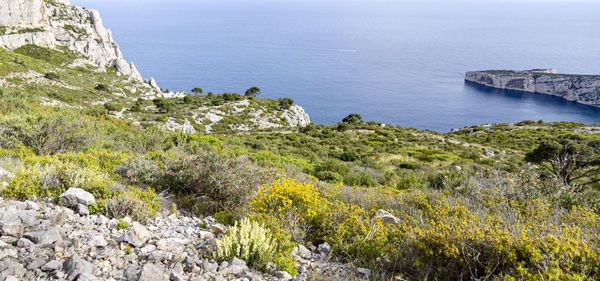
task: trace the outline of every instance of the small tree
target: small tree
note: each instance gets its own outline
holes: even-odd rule
[[[245,94],[246,96],[250,96],[255,97],[261,94],[261,92],[260,88],[254,86],[246,90]]]
[[[353,114],[350,114],[342,120],[343,123],[354,124],[362,122],[362,117],[361,115],[356,113],[351,113]]]
[[[109,104],[108,102],[104,104],[104,107],[109,113],[113,112],[117,112],[121,111],[122,107],[122,106],[118,104],[110,103]]]
[[[171,102],[163,98],[157,98],[153,100],[154,105],[156,106],[159,112],[164,113],[170,112],[172,110],[173,106]]]
[[[202,94],[203,93],[203,89],[202,89],[198,87],[194,87],[191,91],[191,92],[199,94]]]
[[[186,104],[189,104],[193,102],[191,101],[193,101],[191,96],[187,95],[186,94],[183,98],[183,102]]]
[[[142,98],[138,98],[138,100],[134,103],[130,109],[130,111],[135,112],[141,112],[142,108],[142,103],[143,105],[144,101]]]
[[[291,107],[294,103],[294,102],[291,98],[287,97],[286,97],[282,99],[280,97],[279,101],[279,105],[280,109],[286,110],[291,108]]]
[[[574,136],[569,137],[564,137],[556,140],[545,141],[532,151],[527,154],[525,158],[526,161],[542,165],[559,180],[561,180],[566,187],[571,188],[575,191],[580,191],[584,187],[594,183],[600,182],[600,141],[592,141]]]

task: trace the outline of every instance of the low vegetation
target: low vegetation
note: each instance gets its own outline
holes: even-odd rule
[[[138,221],[147,221],[161,211],[169,211],[172,202],[183,211],[213,216],[219,221],[233,226],[219,243],[213,258],[222,261],[237,257],[262,270],[284,270],[295,276],[296,269],[290,253],[297,244],[309,246],[327,242],[333,247],[332,257],[370,269],[382,280],[594,280],[600,278],[599,215],[600,130],[598,126],[567,122],[552,123],[525,121],[514,124],[481,125],[459,129],[445,134],[364,121],[359,114],[350,114],[336,125],[318,125],[269,131],[232,132],[229,124],[241,124],[240,117],[230,116],[212,126],[215,133],[211,135],[164,131],[160,126],[164,122],[189,119],[181,114],[205,106],[217,106],[224,116],[234,111],[232,103],[244,101],[249,109],[255,107],[275,112],[292,105],[291,99],[273,100],[254,98],[261,90],[251,88],[246,95],[203,93],[200,88],[184,98],[146,100],[130,91],[132,84],[113,70],[95,71],[90,67],[65,67],[73,58],[66,52],[27,46],[15,52],[0,49],[0,79],[7,82],[0,90],[0,166],[15,176],[0,178],[1,197],[19,199],[56,197],[72,186],[81,188],[95,195],[97,201],[89,211],[117,218],[129,217]],[[382,209],[396,218],[392,222],[377,217]],[[200,133],[205,124],[193,123]]]

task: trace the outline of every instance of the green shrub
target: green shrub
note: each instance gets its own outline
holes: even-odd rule
[[[129,223],[126,223],[128,222],[122,219],[118,221],[116,227],[117,230],[123,230],[121,229],[128,230],[130,227]]]
[[[342,176],[335,172],[329,171],[319,171],[315,176],[320,180],[325,182],[332,183],[342,183],[344,182],[344,178]]]
[[[352,113],[345,117],[342,121],[343,123],[354,124],[361,122],[362,122],[362,117],[361,115],[356,113]]]
[[[74,114],[51,113],[51,114],[14,115],[4,116],[0,116],[0,146],[7,148],[14,148],[22,144],[33,149],[38,154],[54,154],[71,150],[76,150],[81,149],[93,140],[92,132],[88,129],[85,120]]]
[[[339,159],[346,162],[351,162],[358,161],[362,158],[360,156],[357,152],[351,151],[345,151],[340,155]]]
[[[108,103],[108,102],[104,104],[104,108],[109,112],[120,112],[122,110],[122,106],[118,104],[112,103]]]
[[[420,174],[413,172],[407,171],[409,172],[402,173],[399,177],[398,181],[396,185],[396,188],[401,189],[422,189],[428,186],[428,182],[427,181],[422,174]]]
[[[260,95],[261,91],[259,87],[254,86],[246,90],[245,95],[251,97],[255,97],[259,95]]]
[[[335,173],[343,177],[347,176],[351,173],[351,169],[345,164],[339,161],[333,160],[328,160],[315,165],[314,171],[315,177],[319,174],[324,171],[327,171]]]
[[[291,98],[286,97],[282,99],[279,99],[279,108],[283,110],[285,110],[289,109],[293,106],[294,102]]]
[[[56,73],[52,72],[48,72],[44,74],[44,77],[47,79],[51,80],[56,81],[60,80],[60,76]]]
[[[172,102],[164,98],[155,98],[153,101],[154,104],[160,113],[166,113],[171,112],[174,108],[174,106]]]
[[[401,163],[397,166],[402,169],[417,170],[420,168],[420,165],[416,163]]]
[[[142,104],[142,103],[138,101],[140,100],[137,101],[131,106],[130,111],[135,112],[141,112],[142,110]]]
[[[437,174],[430,182],[431,187],[438,189],[447,189],[445,188],[453,189],[462,186],[464,186],[466,177],[464,173],[459,171],[446,171]]]
[[[32,44],[28,44],[15,49],[13,52],[33,58],[41,60],[54,65],[60,65],[65,64],[73,60],[75,57],[74,55],[65,53],[60,51],[42,47]]]
[[[108,113],[107,109],[103,106],[89,106],[84,112],[84,114],[95,117],[99,117],[108,114]]]
[[[154,193],[152,189],[147,189],[143,191],[137,188],[133,188],[123,192],[120,192],[116,195],[108,199],[103,202],[105,214],[110,217],[117,218],[129,217],[137,221],[144,222],[156,215],[160,207],[156,194]]]
[[[290,268],[286,268],[287,264],[282,264],[280,258],[285,257],[288,261],[292,260],[291,253],[290,243],[282,243],[275,238],[270,230],[256,222],[246,219],[242,219],[229,229],[222,239],[217,240],[217,250],[215,254],[216,260],[220,262],[229,260],[235,257],[242,259],[249,265],[258,267],[267,271],[267,265],[272,262],[279,266],[280,269],[286,270],[294,276],[298,273]]]
[[[31,198],[42,196],[48,196],[51,194],[45,194],[41,192],[40,185],[41,185],[40,180],[38,176],[35,172],[31,171],[26,171],[17,174],[10,182],[6,187],[2,189],[0,187],[0,193],[4,197],[12,199],[21,200],[25,200]]]
[[[237,217],[241,215],[251,195],[258,186],[268,181],[269,171],[255,166],[246,160],[239,158],[233,158],[213,152],[202,151],[193,156],[167,159],[163,167],[159,169],[153,164],[149,163],[145,160],[134,158],[127,163],[124,170],[119,173],[125,175],[132,182],[142,184],[154,185],[164,190],[168,190],[179,195],[182,201],[181,205],[191,208],[198,212],[212,214],[219,211],[229,211]]]
[[[532,120],[526,120],[522,121],[515,123],[515,126],[531,126],[536,124],[536,122]]]

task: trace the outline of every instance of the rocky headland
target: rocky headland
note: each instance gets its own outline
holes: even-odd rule
[[[168,99],[167,103],[176,104],[183,98],[191,95],[183,91],[174,92],[162,89],[154,78],[144,79],[133,62],[126,61],[110,30],[104,27],[100,14],[97,10],[82,8],[70,4],[69,0],[6,0],[0,7],[0,64],[6,71],[0,69],[0,87],[11,90],[24,90],[29,91],[33,88],[40,92],[50,95],[37,97],[42,104],[82,108],[87,108],[91,105],[116,104],[122,105],[119,110],[108,112],[115,117],[131,121],[135,124],[155,124],[164,129],[189,133],[214,133],[216,127],[222,130],[244,131],[303,126],[310,124],[310,118],[301,106],[293,105],[283,108],[278,106],[277,102],[240,100],[241,95],[233,96],[237,99],[217,98],[202,98],[198,96],[193,103],[173,108],[169,115],[158,117],[151,113],[156,110],[150,101],[159,98]],[[23,58],[14,53],[23,54],[21,48],[26,48],[29,55],[47,54],[49,50],[59,51],[58,56],[65,56],[69,58],[65,63],[57,63],[53,61],[47,65],[44,57],[37,57],[31,63],[37,66],[14,71],[24,65]],[[72,98],[85,96],[91,92],[96,92],[94,99]],[[134,106],[143,107],[143,110],[130,110]],[[94,88],[100,84],[101,91]],[[23,81],[16,84],[12,81]]]
[[[600,108],[600,75],[584,75],[558,74],[556,70],[550,69],[538,69],[534,70],[519,71],[501,70],[473,71],[466,73],[465,80],[471,82],[489,87],[509,90],[543,94],[560,97],[567,100]]]

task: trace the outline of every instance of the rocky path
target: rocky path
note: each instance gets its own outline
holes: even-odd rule
[[[127,219],[122,220],[110,219],[101,215],[82,215],[68,208],[57,206],[49,202],[11,201],[0,199],[0,280],[141,280],[146,281],[171,280],[175,281],[186,280],[200,281],[205,280],[292,280],[291,276],[285,272],[264,273],[248,267],[243,260],[235,259],[220,264],[210,259],[210,253],[225,230],[225,226],[215,223],[213,219],[171,215],[166,217],[158,215],[154,220],[144,225]],[[356,279],[356,270],[351,265],[335,263],[329,260],[330,247],[325,244],[310,249],[300,246],[294,250],[299,273],[293,280],[306,280],[312,274],[326,275],[335,280],[347,280]],[[123,229],[125,223],[130,226]]]

